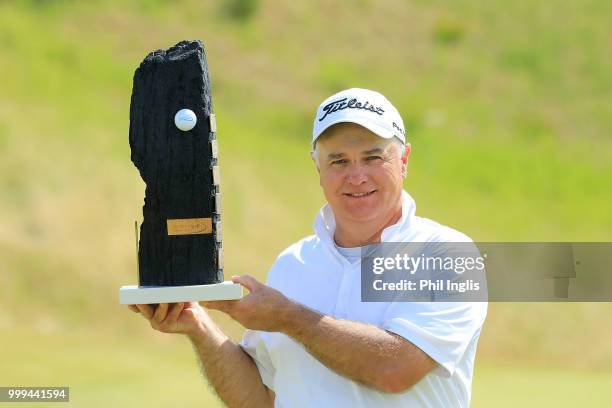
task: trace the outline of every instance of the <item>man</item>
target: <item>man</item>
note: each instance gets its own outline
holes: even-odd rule
[[[225,312],[248,329],[240,345],[230,340],[197,303],[129,306],[149,320],[155,330],[186,334],[195,346],[207,378],[227,406],[338,407],[402,406],[429,407],[464,407],[469,405],[476,346],[487,311],[487,303],[395,302],[362,302],[360,282],[360,246],[381,242],[470,242],[469,238],[454,230],[415,215],[415,202],[403,189],[410,150],[399,113],[382,94],[369,90],[353,88],[338,93],[325,100],[318,108],[313,127],[313,157],[327,202],[314,220],[315,235],[304,238],[281,253],[269,272],[267,286],[247,275],[231,278],[249,290],[249,294],[239,301],[202,302],[205,307]]]

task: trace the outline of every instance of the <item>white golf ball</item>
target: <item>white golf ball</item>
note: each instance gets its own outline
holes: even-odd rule
[[[176,114],[174,120],[175,124],[177,128],[183,131],[188,131],[194,128],[197,122],[197,118],[195,114],[192,110],[188,109],[180,109]]]

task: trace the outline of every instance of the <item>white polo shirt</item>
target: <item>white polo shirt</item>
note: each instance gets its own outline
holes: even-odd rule
[[[315,235],[304,238],[281,253],[269,272],[267,284],[277,289],[289,298],[321,313],[336,318],[368,323],[400,335],[421,349],[440,365],[405,392],[392,394],[376,391],[340,375],[329,369],[307,352],[304,347],[282,333],[247,330],[241,343],[242,348],[253,357],[265,385],[276,393],[275,407],[317,407],[321,406],[344,407],[441,407],[456,408],[469,406],[474,363],[478,339],[487,313],[487,302],[361,302],[361,279],[360,262],[351,262],[339,252],[334,242],[335,221],[330,206],[325,204],[314,221]],[[415,216],[416,204],[405,190],[402,195],[402,217],[397,223],[385,229],[381,238],[381,242],[472,242],[466,235],[427,219]]]

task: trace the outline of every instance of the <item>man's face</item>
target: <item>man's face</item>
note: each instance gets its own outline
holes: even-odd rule
[[[400,199],[410,146],[409,144],[401,157],[397,150],[399,145],[391,140],[379,137],[364,127],[351,123],[340,123],[329,128],[319,139],[316,146],[321,187],[337,219],[352,222],[365,222],[378,220],[382,223],[388,222],[401,204]]]

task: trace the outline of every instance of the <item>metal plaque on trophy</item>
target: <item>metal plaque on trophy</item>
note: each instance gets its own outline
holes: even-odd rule
[[[203,44],[199,41],[183,41],[168,49],[149,53],[134,74],[130,111],[129,141],[132,160],[146,185],[142,223],[139,230],[136,222],[136,244],[139,284],[120,287],[119,298],[121,304],[143,304],[242,298],[242,286],[223,279],[223,251],[221,229],[220,185],[215,117],[212,106],[211,87]]]

